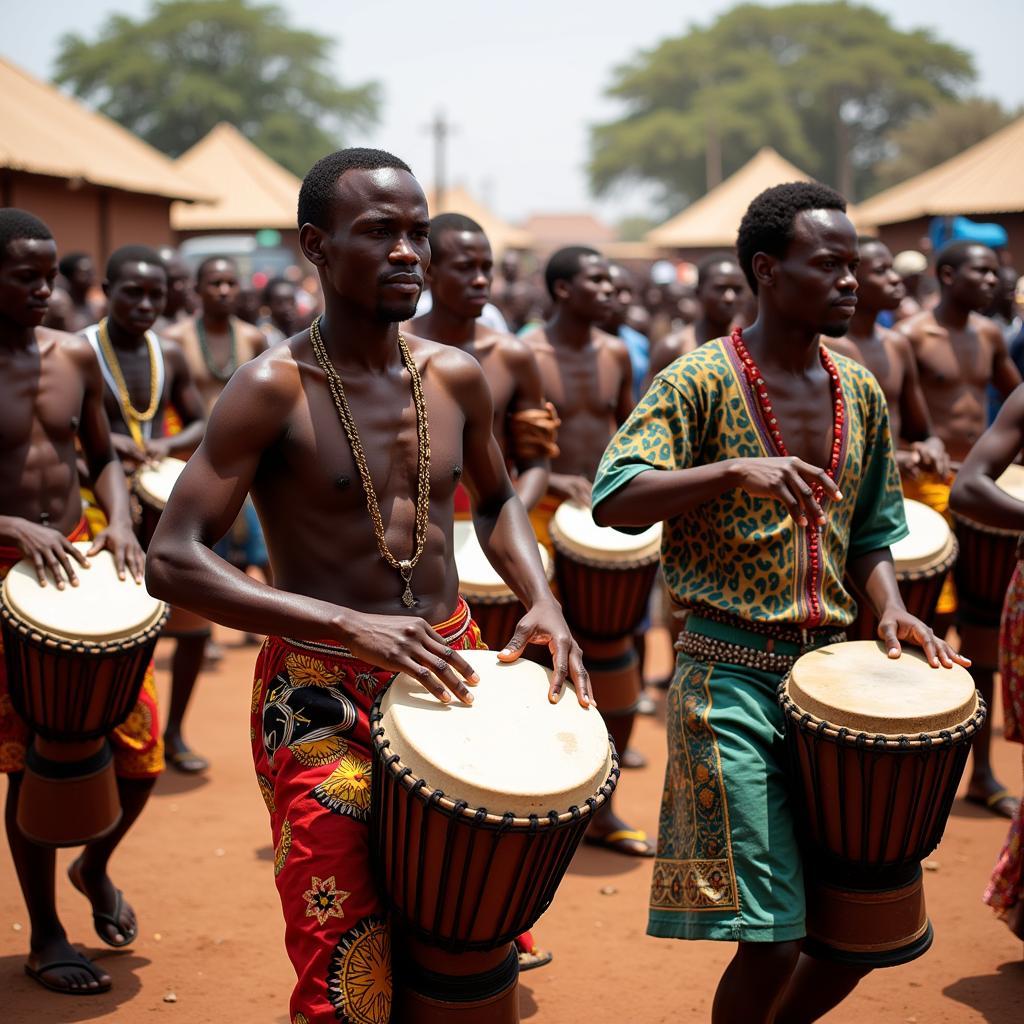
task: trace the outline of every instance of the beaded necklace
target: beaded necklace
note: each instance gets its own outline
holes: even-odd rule
[[[310,324],[310,341],[314,354],[324,373],[342,425],[359,472],[379,552],[384,561],[399,572],[404,588],[401,599],[406,608],[417,603],[411,587],[412,574],[424,550],[429,522],[431,449],[426,407],[420,374],[402,333],[398,332],[398,344],[404,366],[410,376],[416,420],[418,452],[417,469],[416,507],[412,556],[407,559],[398,559],[391,551],[387,543],[383,521],[363,447],[346,395],[342,379],[330,359],[320,332],[321,316]]]
[[[228,321],[230,344],[228,363],[222,367],[217,367],[213,361],[208,345],[207,336],[203,316],[199,314],[195,321],[196,332],[201,352],[206,366],[211,375],[221,383],[226,383],[238,368],[237,347],[237,339],[234,321],[229,317]]]
[[[152,332],[147,332],[145,337],[150,368],[150,398],[147,408],[140,410],[133,406],[127,384],[117,354],[110,340],[107,325],[108,319],[103,317],[98,324],[97,335],[103,358],[117,387],[116,396],[126,425],[134,441],[141,447],[144,441],[140,424],[153,420],[159,407],[161,395],[158,385],[159,368],[159,354],[154,350],[158,344]]]
[[[784,457],[789,456],[767,389],[763,376],[742,340],[742,329],[736,326],[730,337],[777,454]],[[845,403],[838,371],[826,347],[819,344],[819,358],[829,376],[833,402],[833,438],[830,458],[826,473],[834,482],[838,482],[845,417]],[[821,569],[820,535],[817,529],[806,530],[809,550],[810,576],[808,587],[810,600],[812,625],[819,624],[821,617],[821,607],[818,595]],[[812,489],[815,500],[824,508],[824,488],[819,484],[813,484]]]

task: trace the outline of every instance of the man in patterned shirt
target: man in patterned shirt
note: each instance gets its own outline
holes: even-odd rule
[[[907,534],[885,399],[875,379],[854,361],[827,353],[819,337],[844,335],[856,305],[857,238],[840,195],[821,185],[798,183],[771,188],[752,201],[740,227],[737,247],[741,266],[758,300],[758,318],[748,330],[709,342],[661,373],[605,452],[594,486],[594,520],[629,531],[664,520],[663,569],[674,601],[690,609],[668,702],[669,757],[648,928],[657,937],[738,941],[738,951],[721,980],[714,1002],[713,1022],[804,1022],[817,1019],[850,993],[865,971],[800,954],[806,925],[803,874],[786,787],[786,765],[776,688],[798,655],[834,640],[854,618],[855,603],[843,582],[847,572],[871,600],[879,619],[879,634],[891,657],[899,657],[901,639],[920,645],[934,668],[965,662],[906,610],[899,594],[888,546]]]

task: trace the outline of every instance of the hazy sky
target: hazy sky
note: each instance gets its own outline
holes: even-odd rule
[[[734,5],[734,0],[518,0],[514,4],[475,0],[327,0],[281,0],[295,26],[317,30],[336,39],[337,76],[346,84],[374,80],[382,85],[383,107],[379,128],[346,142],[386,147],[407,160],[424,183],[431,181],[433,161],[428,122],[442,109],[456,128],[448,149],[449,180],[460,182],[506,217],[516,220],[533,211],[593,210],[611,219],[632,212],[646,212],[646,197],[638,191],[597,204],[589,196],[585,171],[589,126],[616,116],[617,106],[602,96],[615,66],[693,23],[705,24]],[[900,29],[927,28],[971,53],[979,73],[979,91],[1012,106],[1024,105],[1024,76],[1020,72],[1020,50],[1024,32],[1024,3],[1014,0],[877,0],[872,5],[888,13]],[[138,17],[149,8],[148,0],[50,0],[41,7],[0,0],[3,16],[0,53],[38,75],[49,78],[61,35],[70,30],[91,37],[111,12]]]

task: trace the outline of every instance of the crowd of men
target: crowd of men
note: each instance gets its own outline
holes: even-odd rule
[[[892,252],[877,238],[855,238],[836,193],[784,186],[771,210],[750,207],[737,252],[715,252],[658,287],[585,245],[562,248],[529,273],[520,253],[496,258],[479,224],[452,213],[429,219],[421,190],[403,162],[375,151],[352,150],[326,157],[309,172],[299,198],[302,249],[319,276],[321,294],[301,295],[296,273],[252,287],[230,257],[213,256],[190,268],[175,251],[128,245],[111,254],[101,276],[86,253],[60,254],[41,211],[0,210],[0,572],[27,555],[60,587],[75,583],[76,538],[86,532],[134,575],[143,571],[124,478],[168,456],[190,461],[149,550],[148,581],[174,608],[165,634],[175,640],[164,728],[115,739],[124,818],[114,833],[87,846],[68,874],[92,904],[98,936],[111,946],[128,946],[139,932],[135,912],[106,872],[109,858],[139,816],[163,764],[184,772],[217,771],[184,738],[186,711],[205,662],[218,656],[209,623],[230,625],[262,641],[257,680],[283,673],[292,643],[335,643],[334,671],[370,664],[381,686],[397,671],[414,671],[439,699],[471,701],[473,671],[458,654],[470,635],[452,625],[458,587],[450,555],[436,548],[453,515],[472,516],[489,557],[516,586],[528,610],[501,657],[516,658],[532,643],[553,668],[553,695],[568,681],[585,707],[592,703],[588,654],[571,635],[535,554],[561,501],[594,504],[598,520],[627,529],[652,521],[683,522],[697,504],[733,493],[786,505],[797,524],[824,520],[824,501],[842,498],[813,442],[780,458],[732,459],[728,481],[676,460],[644,462],[633,443],[661,423],[689,431],[685,412],[721,370],[721,349],[730,337],[768,377],[779,416],[798,438],[832,433],[807,398],[818,385],[818,337],[840,356],[837,381],[877,380],[881,405],[847,410],[887,454],[890,433],[903,492],[948,515],[952,480],[963,465],[966,502],[992,503],[981,477],[1014,459],[1024,438],[1023,341],[1017,276],[1005,257],[979,244],[955,242],[932,256]],[[342,756],[314,761],[266,744],[265,691],[254,693],[254,760],[271,815],[288,946],[300,980],[291,1001],[294,1020],[349,1019],[330,962],[351,926],[377,928],[385,911],[365,864],[347,864],[366,818],[321,796]],[[716,997],[716,1020],[813,1020],[847,995],[861,975],[812,969],[799,958],[798,923],[761,936],[731,929],[741,946]],[[20,836],[14,814],[27,737],[0,691],[0,769],[9,774],[7,833],[32,924],[27,972],[45,988],[68,995],[107,990],[112,978],[72,946],[56,914],[53,853]],[[1000,654],[998,638],[956,618],[955,595],[947,594],[934,624],[892,612],[883,619],[883,640],[919,643],[936,665],[961,660],[943,638],[955,623],[977,687],[991,706]],[[1015,821],[1017,885],[997,887],[990,900],[1021,935],[1018,788],[993,776],[988,726],[975,741],[967,798]],[[304,871],[345,885],[349,918],[329,922],[329,941],[294,924],[305,905],[291,868],[302,849]],[[589,842],[623,856],[656,857],[657,843],[630,823],[629,775],[587,833]],[[643,762],[628,746],[635,714],[649,708],[638,674],[635,698],[602,709],[625,766]],[[430,412],[431,500],[417,503],[417,453],[423,451],[421,400]],[[273,694],[320,740],[331,727],[293,689]],[[336,424],[331,372],[343,379],[364,455],[356,459],[349,419]],[[678,565],[667,565],[651,611],[671,623],[665,592],[685,590]],[[790,345],[811,390],[787,392],[778,346]],[[394,629],[399,576],[417,606],[408,628]],[[364,700],[344,750],[368,759]],[[527,935],[519,942],[522,968],[550,959]],[[684,936],[665,923],[652,904],[652,934]],[[635,473],[639,467],[687,473],[669,494],[670,473]],[[705,915],[706,929],[684,937],[725,938]],[[1006,523],[1024,526],[1015,502],[1002,510]],[[325,536],[359,538],[350,546],[321,544]],[[158,717],[152,685],[139,698]],[[367,474],[378,492],[368,511]]]

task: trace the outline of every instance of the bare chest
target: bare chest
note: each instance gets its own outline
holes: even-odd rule
[[[614,415],[618,395],[622,382],[622,372],[615,360],[607,353],[600,350],[577,352],[560,350],[541,353],[538,361],[541,368],[545,394],[556,406],[563,422],[575,415],[588,414],[595,416]]]
[[[774,383],[767,381],[771,405],[771,414],[778,422],[785,448],[789,454],[818,467],[826,468],[831,460],[834,422],[834,398],[827,381],[823,379],[819,386]]]
[[[955,388],[965,385],[982,390],[990,381],[993,353],[991,347],[976,331],[969,329],[949,334],[936,332],[928,335],[916,350],[922,383],[933,388]]]
[[[27,446],[48,442],[57,448],[73,443],[80,425],[84,392],[74,368],[64,364],[59,355],[50,355],[39,370],[5,366],[0,373],[0,456],[13,456]]]

